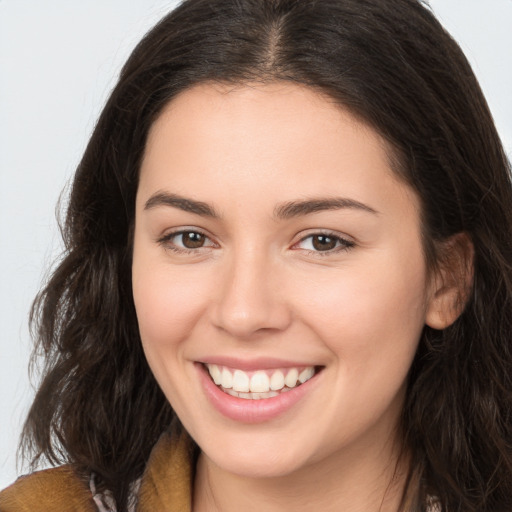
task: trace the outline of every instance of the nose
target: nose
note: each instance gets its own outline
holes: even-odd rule
[[[290,324],[292,317],[291,311],[283,287],[283,269],[260,251],[256,250],[246,250],[234,256],[230,261],[226,261],[221,278],[217,296],[213,303],[212,321],[216,327],[239,339],[247,339],[258,333],[267,332],[275,332],[285,330]]]

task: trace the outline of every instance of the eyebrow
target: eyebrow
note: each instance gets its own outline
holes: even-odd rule
[[[207,217],[216,218],[220,218],[213,207],[207,203],[187,198],[174,194],[163,192],[158,192],[149,198],[144,207],[145,210],[149,210],[161,206],[168,206],[180,209],[184,211]]]
[[[376,210],[365,204],[349,198],[340,198],[314,198],[288,202],[278,205],[274,210],[274,216],[275,218],[284,220],[328,210],[353,209],[359,210],[376,215],[380,214]],[[205,202],[195,200],[171,193],[163,192],[158,192],[149,198],[144,207],[146,211],[161,206],[168,206],[180,209],[198,215],[218,219],[220,216],[212,205]]]
[[[365,204],[355,200],[347,198],[314,198],[298,201],[294,201],[285,203],[276,207],[274,211],[274,216],[280,219],[288,219],[300,216],[316,213],[321,211],[347,209],[354,209],[377,215],[379,214],[376,210]]]

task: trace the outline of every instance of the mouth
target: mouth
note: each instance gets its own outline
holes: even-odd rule
[[[234,397],[249,400],[262,400],[274,398],[301,386],[320,372],[323,367],[313,366],[308,366],[258,370],[254,371],[247,371],[216,364],[202,363],[214,384],[223,392]]]

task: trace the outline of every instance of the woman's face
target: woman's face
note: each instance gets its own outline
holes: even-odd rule
[[[383,139],[373,130],[313,90],[293,84],[277,83],[269,85],[228,87],[201,85],[182,93],[169,104],[150,131],[137,196],[133,262],[133,292],[142,341],[149,365],[172,407],[211,463],[232,473],[249,476],[282,476],[323,461],[347,462],[367,454],[382,454],[391,446],[403,402],[405,382],[432,301],[422,249],[418,200],[412,190],[393,175]]]

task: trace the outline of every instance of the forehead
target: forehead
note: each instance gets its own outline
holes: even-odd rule
[[[278,190],[281,200],[293,200],[302,195],[328,196],[334,194],[351,195],[353,199],[386,201],[397,193],[410,195],[415,202],[413,191],[398,179],[390,164],[390,147],[376,131],[321,93],[304,86],[283,82],[262,85],[249,84],[234,86],[214,84],[202,84],[184,91],[168,104],[150,130],[141,171],[140,191],[149,194],[160,188],[172,188],[173,192],[190,194],[190,190],[207,198],[219,193],[219,197],[243,197],[261,192],[261,197],[273,197]]]
[[[326,136],[334,131],[342,134],[344,125],[361,134],[371,135],[366,142],[376,143],[387,155],[392,153],[391,147],[370,126],[337,103],[334,99],[318,90],[290,82],[279,81],[266,84],[255,84],[249,83],[234,85],[214,83],[205,83],[194,86],[180,93],[168,103],[150,129],[146,153],[151,150],[155,138],[159,137],[158,132],[166,131],[169,135],[182,140],[189,139],[190,135],[203,138],[202,143],[217,136],[220,140],[225,135],[230,135],[233,148],[237,143],[241,148],[251,142],[244,135],[259,136],[258,143],[266,138],[266,148],[273,149],[277,144],[282,148],[287,141],[307,138],[309,146],[319,141],[314,135]],[[275,131],[281,130],[279,138],[273,137]],[[320,132],[315,132],[315,128],[320,128]]]

